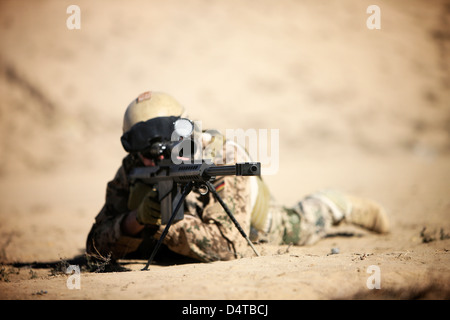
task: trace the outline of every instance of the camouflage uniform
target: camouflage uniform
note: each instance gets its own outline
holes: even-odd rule
[[[265,241],[276,244],[294,244],[301,245],[314,243],[324,235],[328,227],[337,222],[333,217],[331,210],[322,202],[312,197],[307,197],[292,208],[286,208],[276,204],[260,177],[245,177],[227,176],[213,182],[220,196],[226,203],[241,226],[254,242]],[[194,190],[186,198],[184,219],[173,223],[163,243],[172,251],[200,261],[229,260],[254,254],[247,243],[223,209],[210,193],[203,195]],[[115,259],[130,257],[134,254],[142,254],[141,258],[148,258],[154,245],[164,229],[164,226],[147,226],[138,236],[126,236],[121,229],[121,223],[129,211],[127,206],[130,186],[127,176],[132,168],[143,165],[137,157],[129,155],[123,159],[122,165],[113,180],[108,183],[105,204],[96,218],[87,240],[87,253],[105,256],[109,254]],[[243,149],[233,145],[231,149],[219,148],[223,153],[212,154],[207,142],[204,153],[215,158],[228,159],[229,163],[248,161],[249,157]],[[235,154],[230,157],[230,150]]]

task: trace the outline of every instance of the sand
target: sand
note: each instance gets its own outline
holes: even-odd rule
[[[93,299],[210,300],[446,299],[450,298],[450,1],[379,1],[381,29],[369,29],[366,22],[372,14],[366,12],[372,1],[185,1],[1,1],[0,6],[0,299]],[[60,266],[77,265],[77,257],[83,256],[86,236],[104,200],[106,184],[114,175],[125,153],[120,144],[123,111],[131,100],[148,89],[171,93],[186,107],[192,119],[201,120],[204,128],[268,130],[279,130],[279,144],[272,147],[271,165],[276,165],[276,172],[265,177],[276,200],[288,206],[317,189],[332,187],[377,200],[387,207],[392,232],[381,236],[346,224],[338,227],[317,244],[305,247],[256,245],[262,256],[204,264],[175,262],[152,265],[148,271],[140,271],[146,261],[121,261],[127,272],[87,272],[82,267],[77,282]],[[72,4],[80,6],[80,29],[67,28],[67,8]]]

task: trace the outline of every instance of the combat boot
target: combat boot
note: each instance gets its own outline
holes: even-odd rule
[[[325,190],[314,194],[311,196],[325,203],[329,207],[333,217],[334,224],[337,224],[343,221],[344,222],[350,223],[378,233],[385,233],[389,232],[389,223],[387,214],[385,208],[378,203],[370,199],[357,197],[352,195],[345,194],[335,190]]]
[[[344,220],[349,223],[359,226],[378,233],[388,233],[390,228],[387,214],[385,208],[378,203],[370,199],[365,198],[361,198],[350,195],[344,195],[351,204],[351,210],[349,214],[345,216]]]

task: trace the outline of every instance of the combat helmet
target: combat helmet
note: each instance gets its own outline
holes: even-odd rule
[[[184,107],[171,96],[165,93],[161,92],[146,91],[140,95],[129,104],[125,112],[123,123],[123,133],[127,132],[136,123],[158,117],[177,116],[186,116]]]

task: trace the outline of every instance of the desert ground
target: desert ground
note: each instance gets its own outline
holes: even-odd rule
[[[1,1],[0,8],[0,298],[4,300],[73,299],[226,300],[450,299],[450,1],[351,0],[333,1],[256,0],[128,1]],[[84,253],[86,236],[104,200],[106,184],[113,177],[125,154],[120,142],[124,109],[137,95],[148,90],[164,91],[176,97],[188,110],[190,118],[202,121],[203,127],[225,129],[279,129],[279,144],[271,149],[271,164],[277,164],[276,172],[264,176],[276,200],[288,206],[319,189],[331,187],[379,201],[387,208],[392,232],[380,235],[342,224],[317,244],[302,247],[257,244],[261,256],[209,263],[186,263],[176,260],[152,265],[148,271],[140,271],[146,261],[121,261],[126,272],[91,272],[81,267],[77,289],[65,267],[78,264]],[[66,11],[71,4],[79,6],[79,28],[72,29],[75,11]],[[379,16],[367,8],[377,4]],[[378,22],[379,29],[369,27]]]

